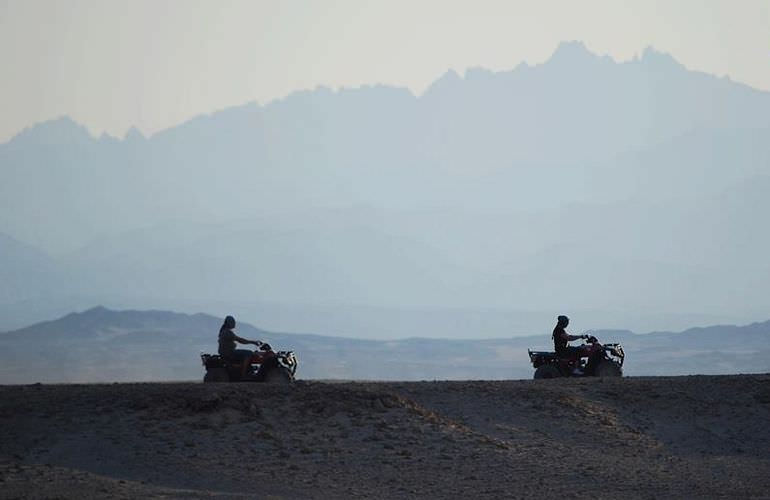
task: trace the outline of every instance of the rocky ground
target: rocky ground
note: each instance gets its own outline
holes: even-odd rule
[[[135,498],[139,497],[204,498],[489,498],[510,497],[673,498],[770,498],[770,375],[476,382],[344,383],[299,382],[287,388],[254,384],[200,384],[190,383],[0,386],[0,498]]]

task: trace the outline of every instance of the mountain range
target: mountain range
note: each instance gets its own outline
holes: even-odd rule
[[[189,315],[165,311],[118,311],[97,307],[10,332],[0,333],[0,384],[34,383],[195,380],[203,377],[199,354],[216,352],[220,318],[204,314]],[[534,336],[499,339],[439,339],[413,338],[379,341],[317,335],[269,332],[240,321],[236,332],[247,339],[268,341],[276,350],[295,350],[300,361],[298,376],[305,379],[418,380],[527,379],[533,375],[526,349],[550,350],[552,345],[549,332]],[[601,341],[622,343],[626,352],[625,375],[668,375],[766,373],[770,371],[770,321],[743,326],[717,326],[689,329],[680,333],[664,332],[638,334],[628,331],[592,331]]]
[[[585,324],[638,329],[681,329],[693,324],[757,321],[769,309],[770,269],[766,256],[770,235],[762,229],[770,212],[770,94],[724,78],[692,71],[653,48],[624,63],[591,53],[580,42],[566,42],[543,64],[496,72],[473,68],[462,75],[450,70],[418,97],[405,89],[379,85],[335,91],[320,87],[262,105],[254,102],[201,117],[146,138],[134,128],[123,139],[91,136],[86,128],[65,117],[25,129],[0,149],[0,328],[11,329],[96,302],[119,308],[162,308],[234,311],[271,329],[318,331],[364,338],[411,336],[492,337],[531,333],[561,313],[579,312]]]

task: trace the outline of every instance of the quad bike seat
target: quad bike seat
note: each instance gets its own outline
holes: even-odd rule
[[[229,364],[227,359],[218,354],[203,354],[202,357],[203,362],[206,367],[223,367]]]
[[[528,350],[529,355],[531,360],[539,360],[539,363],[556,361],[565,360],[569,362],[575,361],[579,359],[579,356],[575,354],[569,355],[559,356],[556,352],[552,351],[534,351]]]
[[[559,359],[559,357],[555,352],[549,351],[529,351],[530,358],[534,357],[538,357],[542,359]]]

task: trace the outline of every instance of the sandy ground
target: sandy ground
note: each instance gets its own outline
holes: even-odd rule
[[[143,384],[0,386],[0,498],[126,498],[149,497],[182,498],[498,498],[502,497],[651,498],[770,498],[770,375],[735,376],[472,382],[360,383],[299,382],[288,388],[251,384]]]

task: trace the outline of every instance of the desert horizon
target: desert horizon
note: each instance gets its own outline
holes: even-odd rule
[[[767,62],[768,0],[585,1],[303,0],[203,0],[0,0],[0,339],[0,499],[258,498],[262,499],[767,498],[770,485],[770,232],[770,66]]]
[[[115,310],[97,307],[0,334],[0,384],[184,381],[202,380],[205,371],[201,364],[200,353],[217,354],[217,335],[223,318],[201,313],[189,314],[167,311]],[[277,350],[292,350],[300,360],[296,378],[307,380],[415,381],[420,380],[490,380],[531,379],[535,370],[527,354],[528,349],[552,352],[551,325],[544,325],[543,333],[499,338],[454,338],[414,337],[379,339],[325,335],[321,332],[276,332],[239,320],[235,330],[244,338],[268,342]],[[620,343],[627,354],[622,373],[628,376],[706,375],[770,372],[770,352],[767,345],[770,328],[770,320],[741,326],[725,325],[691,328],[678,332],[635,333],[627,330],[607,330],[595,329],[573,333],[590,333],[604,343]],[[30,349],[30,345],[47,346],[44,350]],[[253,350],[254,346],[240,345]]]

